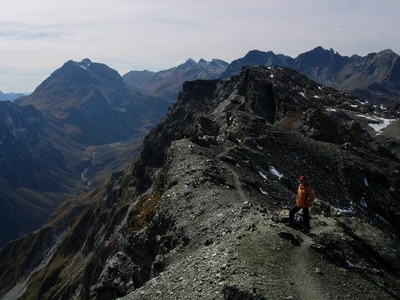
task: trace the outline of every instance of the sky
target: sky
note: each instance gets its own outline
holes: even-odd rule
[[[216,58],[229,62],[242,57],[251,50],[271,51],[295,57],[318,46],[334,50],[345,56],[357,54],[362,56],[389,48],[400,55],[400,0],[195,0],[0,0],[0,92],[31,92],[53,72],[69,60],[80,61],[86,57],[95,62],[103,63],[118,71],[121,76],[131,70],[143,70],[160,71],[176,66],[190,58],[210,60]]]

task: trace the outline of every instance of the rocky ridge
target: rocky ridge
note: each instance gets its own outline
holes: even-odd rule
[[[129,299],[341,299],[399,299],[399,214],[400,164],[396,154],[375,140],[367,116],[394,120],[399,118],[399,111],[389,111],[345,93],[319,85],[294,71],[281,68],[249,67],[230,79],[207,81],[199,80],[185,83],[177,103],[173,105],[167,115],[145,139],[142,150],[130,167],[123,172],[114,175],[114,181],[90,194],[84,206],[64,220],[61,210],[52,222],[26,240],[11,243],[0,252],[2,274],[0,292],[7,299],[18,294],[23,299],[112,299],[118,297]],[[286,226],[288,208],[294,203],[298,175],[307,175],[318,197],[312,215],[311,235]],[[26,249],[20,255],[18,272],[10,260],[15,247]],[[53,245],[51,251],[37,251],[47,244]],[[27,264],[27,257],[37,257]],[[26,283],[17,285],[24,278]]]
[[[276,54],[270,51],[266,52],[255,50],[248,52],[244,57],[233,61],[221,76],[221,78],[226,78],[239,73],[242,67],[248,65],[278,66],[291,68],[303,74],[321,84],[339,89],[346,92],[350,92],[361,98],[373,101],[376,103],[383,103],[389,106],[399,106],[399,92],[400,84],[399,80],[400,64],[399,55],[390,50],[384,50],[377,53],[371,53],[363,57],[356,55],[350,57],[341,55],[332,49],[328,50],[320,47],[314,49],[301,54],[294,58],[280,54]]]
[[[123,299],[299,299],[342,299],[347,297],[357,299],[398,298],[398,227],[396,216],[382,223],[381,212],[373,210],[385,207],[389,203],[371,203],[379,199],[388,201],[377,194],[399,187],[399,161],[387,151],[388,159],[373,163],[374,157],[381,157],[367,146],[372,141],[361,127],[353,136],[364,140],[364,146],[347,148],[346,140],[323,142],[308,133],[323,129],[311,127],[306,114],[317,110],[324,114],[335,124],[343,124],[343,113],[351,117],[352,112],[339,108],[346,103],[356,105],[360,100],[314,84],[295,73],[281,69],[249,69],[243,71],[239,77],[217,84],[212,95],[204,92],[200,100],[191,93],[204,83],[188,83],[175,112],[185,110],[187,119],[198,117],[192,124],[179,124],[186,129],[185,137],[174,140],[167,152],[168,161],[158,176],[163,182],[163,192],[154,219],[161,215],[168,215],[173,219],[180,242],[170,253],[157,255],[152,267],[152,279]],[[296,177],[304,173],[309,175],[318,199],[313,218],[313,232],[308,235],[286,227],[287,210],[293,203]],[[393,181],[387,190],[376,179],[382,175]],[[397,196],[392,194],[391,207],[386,209],[396,212],[399,204]],[[200,110],[207,107],[212,113],[205,116],[198,112],[200,107],[192,108],[194,103],[202,103]],[[380,164],[385,161],[395,168],[383,175]],[[281,85],[287,83],[290,77],[293,84],[292,88]],[[181,119],[171,115],[168,123]],[[303,95],[304,87],[309,95],[307,100]],[[372,108],[365,102],[366,111]],[[352,122],[347,120],[350,132]],[[164,135],[168,130],[159,130]],[[377,286],[372,291],[371,284]]]

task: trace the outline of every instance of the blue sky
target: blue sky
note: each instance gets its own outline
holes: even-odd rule
[[[331,48],[343,55],[357,54],[362,55],[387,49],[400,53],[400,40],[398,30],[400,26],[400,0],[205,0],[199,1],[179,0],[0,0],[0,92],[31,92],[46,78],[68,60],[80,61],[84,58],[103,63],[115,69],[122,75],[131,70],[163,70],[177,65],[189,58],[210,60],[215,57],[230,62],[245,55],[249,51],[255,49],[295,56],[321,45],[327,49]]]

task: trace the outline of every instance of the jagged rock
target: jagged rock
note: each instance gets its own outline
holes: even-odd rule
[[[126,294],[131,283],[131,279],[134,275],[133,274],[135,269],[131,269],[132,262],[129,256],[124,253],[120,251],[108,259],[104,267],[102,272],[99,277],[95,286],[91,287],[91,299],[96,299],[96,300],[113,298],[124,295]]]

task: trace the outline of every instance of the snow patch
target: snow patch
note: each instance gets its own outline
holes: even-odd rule
[[[359,114],[357,116],[365,118],[374,122],[375,123],[368,123],[369,126],[375,130],[376,134],[381,134],[383,130],[393,122],[397,120],[398,119],[389,119],[381,117],[375,116],[371,116]]]
[[[259,175],[265,180],[267,180],[267,176],[263,173],[260,171],[259,170]]]
[[[352,269],[354,266],[347,258],[345,262],[347,267],[347,268]]]
[[[378,218],[377,219],[386,224],[390,225],[390,224],[385,218],[378,214],[376,214],[374,215]]]
[[[334,211],[335,211],[337,215],[353,215],[355,214],[355,210],[351,202],[350,203],[350,207],[347,209],[343,209],[334,207]]]
[[[305,97],[305,93],[303,92],[299,92],[299,95],[303,97],[304,99]]]
[[[259,188],[261,193],[265,195],[268,195],[268,193],[261,188]]]
[[[269,169],[270,173],[274,176],[278,177],[279,179],[283,177],[283,174],[282,174],[278,171],[274,168],[276,167],[270,166]]]

